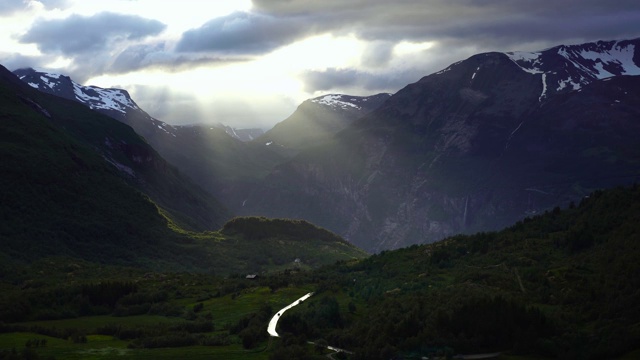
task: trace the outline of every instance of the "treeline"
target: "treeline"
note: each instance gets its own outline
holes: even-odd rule
[[[264,217],[237,217],[227,222],[222,229],[223,233],[229,235],[241,235],[250,240],[260,240],[270,238],[305,239],[314,239],[329,242],[339,242],[346,243],[346,241],[339,236],[325,229],[316,226],[304,220],[284,219],[271,219]]]
[[[616,357],[636,349],[640,340],[640,291],[640,186],[595,192],[567,209],[557,208],[534,217],[526,219],[503,231],[457,236],[430,245],[417,245],[400,250],[383,252],[356,263],[341,263],[303,275],[316,282],[319,289],[313,299],[297,307],[280,320],[282,329],[310,340],[322,339],[332,345],[354,351],[353,359],[387,359],[396,357],[451,356],[461,353],[478,353],[499,351],[567,359],[592,359]],[[329,309],[337,309],[337,316],[331,313]],[[338,307],[330,305],[334,298]]]
[[[48,287],[28,289],[0,296],[0,321],[9,322],[17,322],[33,320],[51,320],[86,316],[111,314],[117,316],[128,316],[148,313],[170,315],[179,315],[182,309],[175,309],[166,304],[169,298],[167,291],[157,290],[150,290],[140,291],[135,283],[130,281],[105,281],[101,282],[81,284],[77,285]]]
[[[256,347],[259,343],[268,339],[267,327],[269,321],[273,315],[273,310],[268,304],[264,304],[257,312],[245,316],[229,328],[229,334],[240,336],[243,347],[249,349]]]

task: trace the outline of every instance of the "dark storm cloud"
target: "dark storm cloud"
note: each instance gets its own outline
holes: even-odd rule
[[[96,55],[112,46],[114,42],[122,40],[138,40],[153,35],[157,35],[167,27],[159,21],[147,19],[137,16],[125,15],[104,12],[89,17],[74,15],[64,19],[48,20],[37,20],[29,30],[19,39],[23,43],[35,43],[42,52],[70,56],[91,53]]]
[[[253,0],[254,9],[276,17],[309,16],[311,22],[323,22],[330,18],[334,32],[355,33],[360,39],[399,41],[403,40],[426,41],[447,39],[476,41],[481,38],[483,44],[494,47],[510,47],[524,40],[529,43],[546,42],[551,45],[570,39],[581,41],[597,40],[596,37],[622,38],[639,36],[640,2],[633,0],[608,1],[596,0],[570,0],[535,2],[528,0],[404,0],[393,2],[386,0],[327,0],[323,1],[307,0]]]
[[[330,68],[323,71],[309,71],[303,74],[302,78],[305,85],[305,91],[312,93],[318,91],[322,92],[347,91],[354,89],[362,89],[368,93],[383,92],[395,92],[408,84],[416,81],[420,78],[423,71],[422,69],[410,68],[399,71],[392,72],[376,73],[352,69],[340,69]]]
[[[321,71],[308,71],[302,74],[302,79],[305,85],[305,91],[313,93],[317,91],[326,92],[342,92],[363,89],[367,91],[358,95],[365,95],[377,92],[389,92],[394,93],[408,84],[418,81],[422,77],[445,68],[454,62],[465,58],[477,52],[476,48],[467,44],[449,42],[436,44],[427,49],[417,53],[412,62],[403,62],[402,66],[397,66],[392,63],[386,67],[379,67],[369,71],[365,68],[355,69],[341,69],[331,68]]]
[[[184,33],[177,46],[177,51],[188,52],[215,52],[237,54],[255,54],[266,53],[270,51],[313,33],[315,25],[300,17],[295,16],[278,18],[273,16],[258,13],[236,12],[227,16],[216,18],[208,22],[199,28],[190,30]]]
[[[634,0],[606,1],[598,0],[567,0],[536,2],[524,0],[402,0],[393,2],[386,0],[253,0],[254,10],[281,19],[305,17],[307,21],[318,29],[338,35],[352,34],[368,43],[362,56],[360,69],[328,69],[324,71],[311,71],[303,75],[306,91],[333,91],[346,88],[394,91],[411,82],[476,53],[491,51],[509,51],[516,50],[533,51],[557,45],[600,40],[632,38],[640,37],[640,1]],[[393,46],[401,41],[420,42],[434,42],[434,46],[427,51],[416,55],[417,62],[403,65],[402,69],[383,69],[394,61]]]

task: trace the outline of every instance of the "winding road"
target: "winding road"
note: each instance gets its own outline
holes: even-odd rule
[[[270,336],[275,337],[280,337],[276,330],[277,323],[283,313],[287,310],[295,306],[299,305],[299,304],[313,295],[313,291],[303,296],[289,305],[277,312],[272,318],[269,323],[267,330]]]
[[[268,329],[267,330],[270,336],[275,337],[280,337],[276,330],[277,324],[278,321],[285,311],[293,307],[298,305],[313,295],[313,291],[303,296],[289,305],[277,312],[271,319],[268,325]],[[333,359],[332,355],[339,352],[344,352],[349,354],[353,354],[352,352],[342,349],[330,346],[323,346],[335,353],[327,355],[328,358]],[[309,341],[309,344],[316,345],[315,343]]]

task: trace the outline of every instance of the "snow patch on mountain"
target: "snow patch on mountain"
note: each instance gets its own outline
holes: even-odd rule
[[[130,109],[140,109],[124,90],[118,89],[107,89],[94,86],[83,86],[73,81],[67,77],[59,74],[44,72],[39,72],[32,69],[22,69],[19,77],[31,87],[65,97],[70,98],[75,97],[76,100],[88,106],[92,109],[114,110],[124,114]]]
[[[640,68],[634,63],[633,59],[635,52],[635,46],[632,44],[623,47],[616,43],[611,50],[606,50],[599,52],[588,50],[583,50],[580,52],[580,56],[585,59],[596,61],[596,67],[599,71],[599,79],[613,76],[615,75],[603,69],[604,65],[614,64],[621,67],[621,73],[624,75],[640,75]]]
[[[230,136],[241,141],[245,142],[250,141],[264,134],[264,130],[257,128],[236,128],[220,123],[215,124],[216,127],[222,129]],[[215,128],[209,128],[212,130]]]
[[[520,51],[516,52],[511,52],[505,53],[515,64],[519,66],[522,70],[531,74],[541,74],[544,72],[539,68],[542,64],[541,53],[539,52],[523,52]]]
[[[310,100],[315,103],[323,105],[327,105],[333,108],[340,108],[345,110],[349,108],[354,108],[360,111],[361,107],[353,103],[346,101],[342,101],[343,95],[330,94],[332,95],[326,95],[322,97]],[[354,100],[356,99],[351,99]]]
[[[462,63],[462,59],[461,61],[458,61],[452,64],[446,68],[439,71],[434,74],[439,75],[447,72],[451,70],[452,70],[452,68]]]
[[[574,45],[562,45],[538,52],[508,52],[504,54],[523,71],[533,75],[541,75],[542,87],[542,92],[539,98],[540,101],[558,92],[575,91],[580,91],[583,86],[595,81],[622,75],[640,75],[640,66],[636,62],[638,58],[637,54],[638,39],[633,40],[603,41]]]
[[[473,80],[475,77],[477,73],[480,69],[480,66],[478,66],[476,70],[473,74],[471,78]]]
[[[558,86],[555,91],[560,91],[567,87],[570,85],[572,86],[572,90],[577,90],[581,88],[581,86],[579,82],[577,83],[570,77],[564,80],[560,80],[558,83]]]
[[[117,89],[106,89],[93,86],[82,86],[74,82],[73,81],[74,92],[78,100],[87,104],[92,109],[98,109],[115,110],[125,114],[128,108],[137,109],[137,106],[123,90]]]
[[[539,98],[539,102],[541,102],[544,97],[546,97],[547,87],[546,75],[548,74],[543,73],[542,76],[542,81],[543,89],[541,94]]]
[[[45,85],[52,89],[56,86],[56,83],[49,80],[49,78],[44,76],[40,76],[40,78]]]

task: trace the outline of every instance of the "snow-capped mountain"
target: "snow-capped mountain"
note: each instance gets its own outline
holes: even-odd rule
[[[521,70],[539,78],[542,85],[542,90],[538,98],[540,102],[556,93],[579,90],[584,86],[594,81],[624,75],[640,75],[640,39],[612,41],[600,41],[591,43],[572,45],[561,45],[537,52],[526,52],[520,51],[503,53],[512,61],[519,66]],[[436,74],[442,74],[450,70],[462,62],[458,62]],[[482,71],[482,66],[478,66],[472,75],[471,80]]]
[[[58,74],[37,71],[31,68],[14,70],[14,74],[31,86],[41,91],[82,103],[92,109],[102,113],[131,126],[141,135],[147,139],[159,136],[176,136],[176,129],[171,125],[152,117],[138,106],[126,90],[111,88],[102,88],[95,86],[84,86],[77,83],[67,76]]]
[[[310,102],[321,105],[325,105],[335,110],[360,110],[370,108],[375,108],[383,101],[392,95],[388,93],[382,93],[377,95],[361,97],[363,96],[357,96],[338,94],[329,94],[314,98],[309,100]]]
[[[579,45],[559,46],[540,52],[529,53],[523,52],[506,53],[509,57],[525,71],[532,74],[541,74],[544,87],[539,99],[543,100],[554,93],[566,90],[578,90],[583,86],[596,80],[600,80],[622,75],[640,75],[640,49],[636,49],[639,40],[631,40],[627,41],[602,41],[594,43]]]
[[[345,128],[354,121],[376,109],[384,103],[393,94],[382,93],[370,96],[358,96],[339,94],[329,94],[307,100],[301,104],[291,116],[276,125],[255,141],[264,145],[278,147],[289,152],[295,152],[302,148],[314,145],[332,135]]]
[[[118,112],[124,114],[131,109],[139,109],[126,90],[110,88],[107,89],[94,86],[83,86],[70,79],[70,77],[58,74],[43,72],[39,72],[31,68],[19,69],[14,72],[19,78],[31,86],[44,92],[50,93],[58,96],[80,102],[95,110],[109,110]]]
[[[245,213],[274,217],[303,218],[332,230],[367,250],[376,251],[436,240],[457,233],[493,230],[556,206],[565,207],[595,189],[634,182],[640,174],[640,39],[559,46],[538,52],[492,53],[477,54],[408,85],[386,100],[380,107],[355,121],[325,142],[304,150],[297,156],[273,170],[243,201]],[[343,110],[355,107],[340,103],[345,97],[328,96],[310,101]]]
[[[537,52],[486,53],[474,55],[406,86],[394,95],[384,94],[367,97],[331,94],[304,101],[291,116],[253,141],[244,143],[228,136],[225,129],[214,126],[170,127],[131,107],[122,107],[128,115],[126,121],[164,156],[239,214],[306,219],[342,235],[361,247],[373,251],[432,241],[455,233],[494,230],[532,214],[577,200],[592,190],[638,179],[640,152],[640,39],[558,46]],[[43,89],[54,89],[37,76],[27,80]],[[68,92],[78,101],[73,85]],[[44,76],[50,84],[56,79]],[[86,96],[98,97],[99,91]]]
[[[98,111],[130,125],[146,138],[164,135],[176,137],[180,126],[174,126],[154,118],[149,115],[137,105],[126,90],[114,88],[103,88],[95,86],[84,86],[77,83],[67,76],[48,72],[40,72],[30,68],[14,70],[15,75],[32,87],[45,92],[82,103],[92,109]],[[217,124],[214,126],[223,128],[228,135],[242,141],[251,141],[264,133],[263,129],[238,129],[222,124]]]
[[[42,72],[31,69],[21,69],[14,72],[22,81],[39,90],[78,102],[130,126],[167,160],[191,178],[206,190],[222,199],[226,184],[236,182],[239,178],[252,177],[254,173],[266,172],[273,163],[281,161],[280,157],[267,149],[259,148],[246,142],[261,135],[262,129],[237,129],[220,124],[201,124],[174,126],[150,116],[133,101],[127,91],[119,89],[105,89],[93,86],[81,86],[67,76]]]

